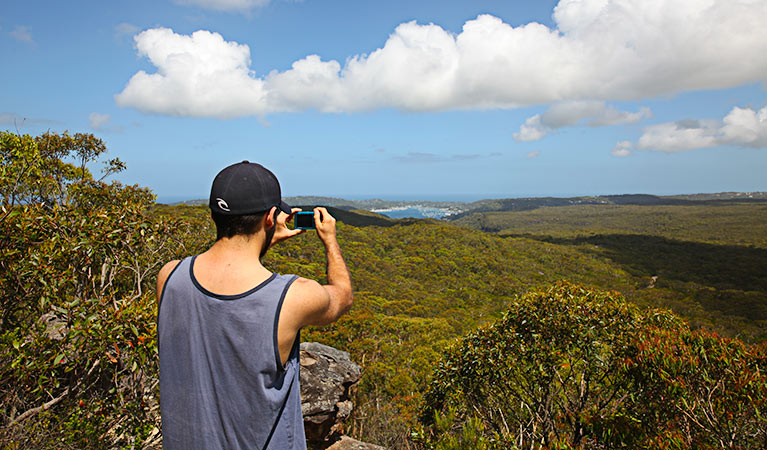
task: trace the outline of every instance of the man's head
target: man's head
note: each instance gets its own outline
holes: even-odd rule
[[[259,164],[244,161],[224,168],[213,180],[209,202],[212,216],[217,228],[217,240],[224,238],[229,238],[239,235],[250,236],[260,231],[265,220],[265,214],[274,208],[273,216],[269,222],[275,223],[280,210],[291,215],[291,209],[281,198],[281,191],[279,183],[273,173]],[[274,231],[273,225],[266,230],[266,239],[262,253],[268,248]]]
[[[242,236],[249,238],[253,236],[264,228],[265,218],[269,211],[245,215],[224,215],[214,212],[210,213],[216,226],[217,234],[217,241],[223,238],[231,238],[237,236]],[[268,249],[275,231],[276,220],[280,210],[272,208],[273,213],[271,219],[271,226],[266,227],[266,233],[263,247],[260,252],[261,258],[265,255]]]

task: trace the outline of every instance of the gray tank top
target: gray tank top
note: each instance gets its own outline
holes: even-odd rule
[[[181,261],[169,276],[163,289],[158,314],[158,339],[160,366],[160,398],[162,421],[163,446],[164,450],[185,449],[306,449],[299,387],[299,336],[297,336],[288,361],[283,368],[278,348],[277,327],[282,303],[289,286],[298,277],[274,274],[258,286],[239,295],[217,295],[204,289],[194,277],[192,269],[196,256]]]

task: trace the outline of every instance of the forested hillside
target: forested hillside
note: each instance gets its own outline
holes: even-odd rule
[[[652,289],[639,289],[631,293],[613,285],[639,305],[668,307],[688,318],[693,326],[701,326],[716,330],[731,337],[738,336],[748,341],[761,341],[767,337],[767,278],[767,204],[760,201],[713,200],[706,198],[700,202],[677,205],[581,205],[540,208],[528,211],[510,211],[478,213],[461,218],[454,223],[474,229],[484,230],[495,235],[512,238],[521,236],[570,248],[609,262],[630,274],[638,288],[652,286]]]
[[[339,211],[338,238],[353,278],[355,306],[335,325],[303,330],[303,341],[318,341],[349,352],[364,371],[347,434],[393,448],[619,448],[745,448],[766,438],[767,347],[719,337],[706,329],[756,342],[764,338],[766,265],[761,205],[722,205],[723,212],[686,210],[684,220],[675,220],[676,210],[658,212],[672,217],[666,222],[639,212],[621,211],[583,220],[583,229],[554,215],[543,229],[535,218],[503,217],[506,232],[492,233],[437,220],[393,221],[362,212]],[[106,146],[92,135],[47,134],[36,137],[2,133],[2,210],[0,214],[0,404],[0,448],[159,448],[155,282],[163,262],[204,251],[215,236],[206,206],[157,205],[148,189],[96,179],[86,165],[103,158]],[[312,231],[272,248],[264,262],[271,270],[325,280],[324,248]],[[106,164],[105,177],[125,167],[118,159]],[[680,313],[690,326],[668,311],[654,308],[666,306]],[[667,234],[641,232],[655,226]],[[544,208],[524,214],[552,214]],[[583,231],[594,224],[598,235]]]
[[[662,196],[643,194],[632,194],[568,197],[546,197],[485,199],[462,205],[460,213],[452,215],[447,219],[456,220],[471,215],[492,212],[508,212],[531,211],[539,208],[573,206],[588,206],[592,205],[605,206],[631,205],[638,206],[715,206],[722,203],[763,203],[767,202],[767,192],[750,192],[746,193],[732,192],[724,192],[712,194],[701,194]]]
[[[559,238],[567,238],[606,234],[644,234],[680,240],[716,244],[752,246],[767,249],[767,202],[718,201],[713,203],[681,205],[573,205],[553,207],[544,207],[523,211],[497,211],[472,214],[458,219],[453,223],[502,235],[513,235],[526,234]]]

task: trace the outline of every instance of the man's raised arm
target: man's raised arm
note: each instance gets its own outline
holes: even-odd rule
[[[291,327],[297,330],[308,325],[322,325],[334,322],[351,308],[353,300],[351,280],[350,275],[342,255],[336,236],[336,221],[325,208],[319,207],[314,209],[314,218],[318,236],[325,246],[327,261],[327,285],[322,285],[315,281],[303,278],[296,280],[287,293],[284,306],[289,309],[285,312],[292,316]]]
[[[342,255],[336,236],[336,221],[325,208],[315,208],[314,213],[318,236],[322,241],[325,247],[327,260],[327,275],[328,285],[322,287],[327,291],[330,298],[330,305],[320,322],[327,323],[333,322],[351,308],[353,300],[351,280],[349,272]]]

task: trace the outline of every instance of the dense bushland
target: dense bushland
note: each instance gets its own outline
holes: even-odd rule
[[[499,316],[517,294],[566,278],[589,284],[606,281],[623,286],[630,282],[626,274],[601,261],[571,249],[527,239],[505,239],[432,221],[425,221],[405,226],[356,228],[340,224],[339,237],[355,288],[355,304],[350,313],[337,323],[321,329],[305,330],[304,339],[322,342],[350,352],[353,360],[362,364],[364,371],[350,432],[362,439],[398,448],[407,444],[410,429],[416,422],[421,393],[443,349],[454,339]],[[305,234],[272,249],[265,261],[272,269],[320,279],[324,276],[324,261],[321,244],[313,234]]]
[[[687,305],[695,326],[730,329],[741,323],[722,321],[722,314],[700,311],[694,283],[720,283],[705,301],[715,310],[734,297],[720,296],[749,282],[743,301],[752,301],[764,282],[747,264],[736,265],[743,274],[726,286],[727,274],[705,268],[723,258],[714,252],[701,269],[674,261],[694,261],[696,253],[674,252],[674,241],[664,248],[666,276],[654,281],[648,276],[653,259],[642,259],[642,242],[634,242],[636,260],[619,241],[574,241],[522,236],[504,237],[426,219],[384,227],[339,225],[339,239],[354,280],[356,306],[334,326],[303,330],[303,339],[322,342],[350,352],[364,370],[348,432],[357,438],[393,447],[479,448],[513,442],[528,446],[544,441],[550,448],[585,445],[685,448],[724,445],[734,448],[763,439],[765,349],[688,328],[668,312],[647,312],[620,300],[618,295],[555,282],[563,280],[620,291],[629,301],[642,305]],[[90,169],[107,152],[103,143],[92,135],[47,133],[37,137],[0,133],[0,155],[0,448],[150,448],[159,446],[155,279],[163,262],[201,252],[215,239],[207,207],[156,205],[148,189],[95,179]],[[325,270],[322,244],[308,232],[271,249],[264,262],[272,270],[323,280]],[[537,395],[549,389],[546,417],[534,416],[525,406],[503,404],[503,396],[535,388]],[[496,390],[480,393],[480,376],[494,376]],[[104,177],[125,168],[117,159],[106,162]],[[507,335],[524,321],[540,331]],[[583,398],[580,389],[586,379],[589,394]],[[542,407],[530,397],[527,407]]]
[[[495,234],[508,237],[525,237],[568,247],[609,262],[630,274],[636,287],[653,287],[649,289],[628,290],[605,282],[596,285],[619,290],[633,301],[649,307],[667,307],[689,319],[692,325],[718,331],[729,337],[738,337],[752,343],[767,339],[767,280],[763,268],[767,266],[767,203],[760,201],[732,200],[674,205],[583,205],[544,207],[528,211],[502,211],[468,215],[455,221],[463,226],[491,231]]]
[[[498,321],[471,333],[450,348],[436,370],[423,400],[421,439],[430,447],[439,449],[500,448],[536,449],[541,448],[574,449],[616,448],[639,449],[763,448],[767,441],[767,344],[748,346],[736,340],[723,339],[705,331],[693,332],[678,318],[666,310],[640,310],[616,293],[588,289],[567,283],[559,283],[549,288],[518,297]]]
[[[187,224],[146,214],[155,199],[148,189],[94,180],[89,168],[106,150],[103,142],[91,135],[46,133],[35,138],[4,132],[0,136],[2,212],[0,219],[0,397],[0,444],[7,448],[75,448],[134,447],[158,437],[159,414],[156,397],[155,297],[153,285],[160,262],[194,250],[197,240]],[[118,159],[106,162],[105,177],[125,167]]]

